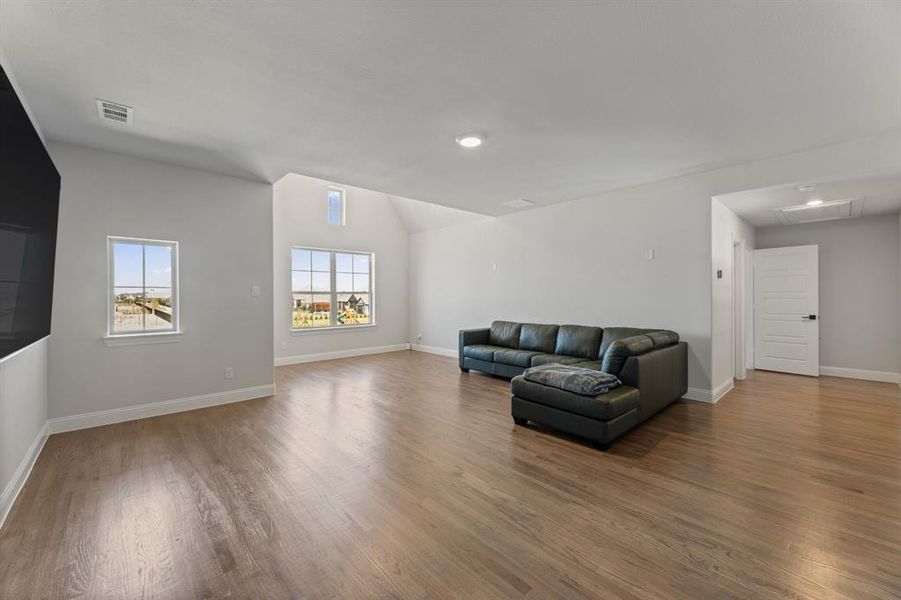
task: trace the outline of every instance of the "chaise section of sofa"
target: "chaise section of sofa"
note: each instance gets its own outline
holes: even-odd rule
[[[681,342],[677,333],[669,330],[623,327],[595,327],[579,325],[556,325],[495,321],[487,328],[460,330],[459,335],[459,367],[464,373],[472,369],[511,379],[513,392],[512,413],[517,424],[532,420],[588,438],[602,447],[682,397],[687,392],[687,344]],[[613,393],[593,398],[581,397],[527,381],[520,376],[528,367],[556,363],[604,371],[617,376],[624,384]]]

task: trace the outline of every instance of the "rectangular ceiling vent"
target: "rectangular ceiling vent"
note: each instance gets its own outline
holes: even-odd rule
[[[785,225],[789,225],[831,220],[850,218],[860,216],[863,206],[863,198],[828,201],[814,205],[806,204],[772,209],[778,220]]]
[[[97,106],[100,119],[104,121],[110,121],[130,125],[133,121],[133,109],[128,106],[100,99],[97,99]]]

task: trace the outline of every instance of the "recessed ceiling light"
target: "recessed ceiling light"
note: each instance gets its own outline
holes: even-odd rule
[[[802,192],[809,192],[814,190],[815,189],[815,185],[811,184],[803,184],[805,185],[800,185],[796,187],[797,191]]]
[[[485,139],[483,135],[474,133],[468,133],[456,137],[455,140],[457,144],[465,148],[475,148],[480,146],[484,143]]]
[[[825,202],[821,199],[814,199],[809,201],[808,202],[807,200],[806,205],[811,206],[817,206],[822,204]]]

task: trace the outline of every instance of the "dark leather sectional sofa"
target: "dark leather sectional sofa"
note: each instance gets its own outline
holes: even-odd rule
[[[682,397],[687,392],[687,346],[674,331],[623,327],[604,328],[576,325],[555,325],[494,321],[488,328],[459,331],[459,367],[464,373],[472,369],[512,379],[512,416],[518,425],[530,420],[592,440],[599,447],[606,448],[610,442]],[[596,397],[587,397],[525,380],[521,375],[528,367],[556,363],[600,370],[617,376],[624,384],[607,393]]]

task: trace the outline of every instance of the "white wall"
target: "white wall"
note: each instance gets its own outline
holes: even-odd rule
[[[680,177],[476,223],[411,235],[411,336],[423,333],[422,344],[454,349],[458,328],[486,325],[493,318],[562,322],[664,326],[676,330],[689,344],[689,387],[710,391],[713,376],[718,385],[723,373],[717,360],[717,373],[713,373],[713,356],[711,198],[720,194],[784,184],[865,176],[894,168],[901,160],[901,131],[894,132]],[[649,263],[642,259],[646,248],[656,248],[658,259]],[[496,273],[491,270],[491,263],[499,265]]]
[[[458,328],[486,326],[493,319],[557,323],[668,328],[679,332],[689,343],[690,386],[708,388],[710,311],[709,298],[710,196],[704,202],[673,202],[673,190],[644,187],[610,194],[603,200],[579,200],[411,236],[412,337],[422,334],[421,345],[455,349]],[[655,260],[644,260],[647,249],[655,250]]]
[[[755,246],[755,229],[718,200],[712,199],[712,221],[711,249],[714,274],[720,269],[724,273],[721,280],[714,275],[712,291],[712,318],[711,322],[712,348],[712,381],[714,389],[727,387],[733,376],[733,288],[735,276],[733,246],[734,242],[744,242],[745,251],[742,270],[744,288],[743,301],[747,309],[745,313],[745,343],[746,365],[753,351],[752,274],[753,256],[752,252]]]
[[[274,185],[273,200],[274,337],[276,361],[285,364],[317,354],[391,346],[408,343],[408,233],[387,194],[344,185],[346,202],[346,226],[336,226],[327,224],[327,186],[340,184],[290,173]],[[375,252],[374,306],[376,326],[358,329],[299,332],[291,335],[291,246]]]
[[[45,424],[47,419],[48,401],[47,378],[48,365],[47,356],[48,338],[44,338],[0,361],[0,524],[1,526],[42,445],[46,435]]]
[[[821,366],[897,373],[901,358],[901,323],[899,319],[900,292],[899,223],[896,214],[796,225],[758,228],[756,232],[757,247],[761,249],[814,244],[819,245],[820,359]]]
[[[65,144],[50,144],[50,151],[62,176],[59,231],[50,352],[50,418],[54,418],[273,384],[272,331],[272,238],[271,185]],[[179,241],[180,285],[180,321],[184,334],[181,342],[108,348],[102,340],[107,328],[108,275],[106,238],[111,235]],[[234,367],[234,379],[224,380],[224,368]],[[261,296],[251,297],[251,285],[260,285]]]
[[[24,478],[44,440],[48,406],[47,382],[48,374],[47,349],[48,339],[44,338],[11,355],[0,360],[0,524],[1,526]],[[0,49],[0,63],[33,123],[41,139],[46,142],[17,83],[2,49]]]

